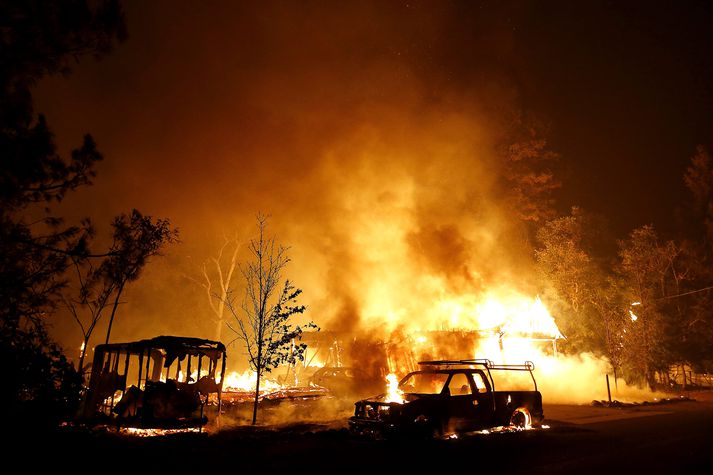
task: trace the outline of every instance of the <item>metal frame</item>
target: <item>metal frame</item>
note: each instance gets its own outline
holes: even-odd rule
[[[118,390],[123,397],[131,383],[139,389],[144,389],[148,383],[161,381],[165,370],[165,380],[172,379],[185,385],[192,385],[198,383],[204,361],[206,359],[208,373],[214,375],[215,388],[199,390],[200,420],[204,418],[204,406],[211,393],[217,393],[218,415],[221,411],[222,401],[222,390],[226,365],[226,349],[222,342],[196,338],[171,336],[160,336],[151,339],[131,342],[98,345],[94,351],[94,361],[84,402],[83,417],[89,420],[96,419],[98,414],[103,414],[119,425],[124,425],[121,418],[113,415],[112,410],[117,402],[114,396]],[[191,380],[192,362],[197,364],[197,376],[196,381]],[[137,374],[136,379],[127,380],[130,366]],[[111,394],[107,395],[104,386],[108,382]],[[136,420],[127,421],[127,425],[131,426]],[[120,363],[124,373],[119,370]],[[184,371],[183,378],[178,376]],[[170,377],[175,371],[175,377]],[[105,403],[108,396],[109,402]]]
[[[418,363],[419,365],[430,366],[481,366],[487,371],[493,393],[496,390],[494,381],[490,370],[519,371],[528,371],[532,379],[536,391],[538,390],[536,381],[533,372],[535,368],[534,362],[526,360],[524,364],[496,364],[492,361],[488,359],[465,359],[461,360],[436,360],[422,361]]]

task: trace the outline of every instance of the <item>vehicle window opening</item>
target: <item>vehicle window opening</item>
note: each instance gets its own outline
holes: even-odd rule
[[[487,387],[485,382],[481,373],[477,372],[475,372],[472,374],[476,389],[478,393],[486,393],[487,391]]]
[[[405,393],[426,394],[440,394],[443,390],[449,375],[448,373],[424,372],[419,372],[415,373],[412,373],[407,379],[403,380],[399,386]]]
[[[465,373],[454,373],[451,378],[449,385],[449,391],[451,396],[468,395],[472,394],[472,390],[468,379]]]

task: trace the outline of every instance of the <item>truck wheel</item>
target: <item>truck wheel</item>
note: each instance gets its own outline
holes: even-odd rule
[[[440,438],[444,433],[443,423],[436,419],[431,419],[424,415],[420,415],[415,420],[416,434],[419,438],[428,439]]]
[[[431,437],[432,438],[434,439],[443,437],[445,433],[446,432],[444,423],[441,421],[437,420],[433,422]]]
[[[522,407],[515,410],[512,415],[510,419],[510,426],[519,429],[529,429],[531,426],[531,417],[529,412],[527,408]]]

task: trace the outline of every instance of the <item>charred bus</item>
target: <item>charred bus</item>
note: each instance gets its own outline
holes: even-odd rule
[[[98,345],[95,349],[92,369],[81,415],[83,420],[94,423],[109,423],[128,427],[163,428],[202,427],[207,421],[204,408],[210,397],[217,402],[219,414],[226,361],[226,347],[220,342],[195,338],[171,336],[161,336],[134,342]]]

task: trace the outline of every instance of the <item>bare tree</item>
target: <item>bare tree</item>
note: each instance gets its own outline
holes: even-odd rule
[[[203,282],[189,277],[189,278],[200,285],[205,289],[208,302],[216,322],[216,340],[221,342],[223,329],[227,319],[226,303],[235,271],[238,267],[238,254],[241,246],[236,236],[230,237],[224,236],[224,241],[216,256],[203,263],[202,270]]]
[[[287,254],[288,248],[277,244],[274,237],[266,237],[267,217],[259,214],[257,220],[259,235],[250,241],[249,248],[251,259],[239,267],[245,280],[245,295],[238,309],[232,289],[228,290],[225,302],[236,322],[236,326],[228,325],[245,345],[251,369],[256,372],[256,381],[253,410],[252,425],[256,424],[261,377],[265,371],[269,372],[281,364],[293,364],[298,360],[303,360],[306,343],[295,344],[301,337],[302,327],[292,325],[291,319],[294,315],[303,313],[307,307],[297,304],[297,297],[303,292],[295,287],[286,279],[280,293],[276,293],[281,280],[281,273],[290,260]],[[317,328],[314,323],[308,322],[303,328]]]

